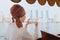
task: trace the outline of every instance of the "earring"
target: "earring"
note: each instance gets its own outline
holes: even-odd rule
[[[44,5],[46,2],[46,0],[38,0],[38,2],[40,5]]]
[[[18,3],[22,0],[10,0],[15,3]]]
[[[30,4],[34,4],[36,0],[26,0],[26,2]]]
[[[49,5],[52,6],[54,6],[55,2],[55,0],[47,0]]]
[[[60,0],[56,0],[57,7],[58,5],[60,8]]]

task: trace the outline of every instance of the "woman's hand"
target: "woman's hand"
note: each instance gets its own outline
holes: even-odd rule
[[[34,23],[37,28],[38,26],[38,22],[36,20]]]
[[[30,20],[29,18],[26,22],[25,28],[30,24],[31,24]]]

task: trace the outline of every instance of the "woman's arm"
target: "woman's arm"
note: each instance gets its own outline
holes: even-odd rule
[[[33,24],[35,24],[34,35],[33,39],[36,40],[38,39],[38,22],[37,21]]]

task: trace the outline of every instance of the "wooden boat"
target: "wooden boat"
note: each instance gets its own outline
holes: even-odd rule
[[[42,40],[60,40],[60,36],[51,34],[43,31],[41,31],[42,35]]]

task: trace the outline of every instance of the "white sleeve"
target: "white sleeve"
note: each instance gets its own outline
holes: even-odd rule
[[[26,28],[24,28],[23,31],[23,39],[28,40],[33,40],[32,36],[29,34]]]
[[[33,40],[37,40],[38,36],[38,27],[35,27],[34,31]]]

